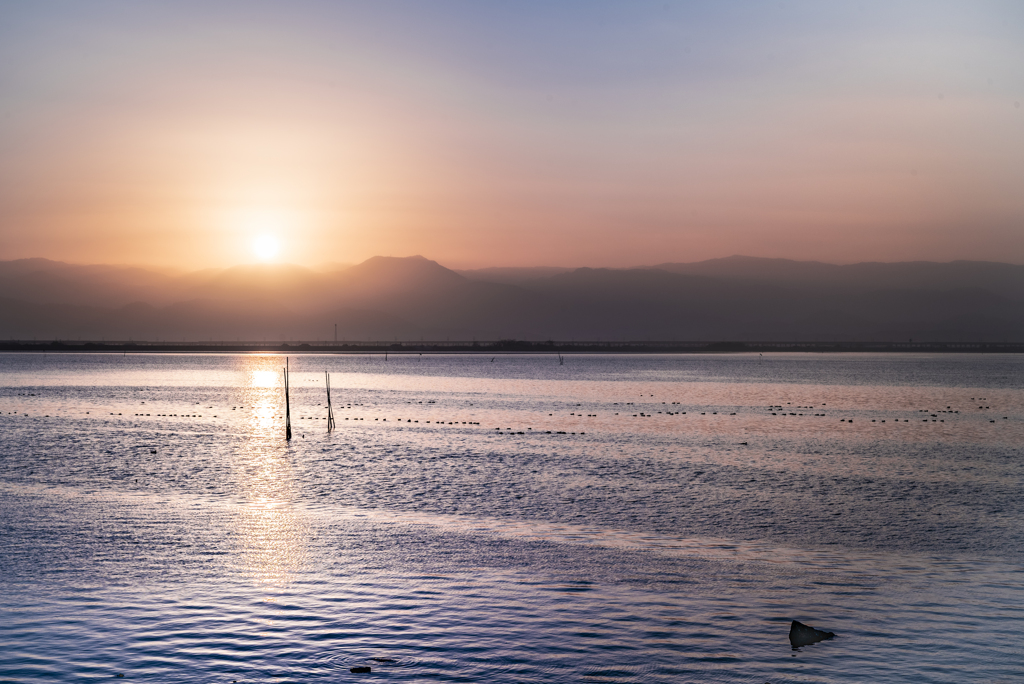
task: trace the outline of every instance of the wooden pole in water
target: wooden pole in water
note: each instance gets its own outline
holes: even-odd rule
[[[325,372],[327,399],[327,407],[328,411],[327,422],[327,429],[328,433],[332,432],[335,427],[335,420],[333,414],[331,395],[330,388],[329,373]]]
[[[290,441],[292,437],[292,433],[290,421],[290,409],[289,386],[289,360],[286,356],[286,366],[284,370],[284,382],[286,406],[286,440]]]

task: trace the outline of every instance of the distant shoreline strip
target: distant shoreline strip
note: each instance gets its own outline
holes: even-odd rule
[[[780,341],[545,341],[506,340],[486,341],[425,341],[273,342],[211,342],[87,341],[30,341],[12,340],[0,343],[0,351],[12,352],[125,353],[230,353],[349,354],[369,353],[394,354],[456,353],[483,354],[506,353],[543,354],[548,353],[735,353],[820,352],[990,353],[1024,353],[1024,342],[899,342],[877,341],[864,342]]]

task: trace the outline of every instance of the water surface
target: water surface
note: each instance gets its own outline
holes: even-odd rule
[[[348,668],[370,664],[373,677],[397,681],[524,682],[908,682],[1018,681],[1024,678],[1022,616],[1024,360],[1014,356],[845,354],[566,356],[501,355],[291,356],[293,441],[283,440],[282,355],[66,355],[0,354],[0,517],[5,548],[0,563],[0,682],[112,679],[159,682],[260,682],[357,680]],[[793,651],[786,637],[793,618],[838,633],[837,639]],[[326,433],[324,371],[330,371],[338,430]]]

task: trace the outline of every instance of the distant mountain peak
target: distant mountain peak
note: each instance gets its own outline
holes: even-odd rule
[[[368,258],[356,266],[362,266],[368,264],[398,264],[402,263],[409,264],[415,263],[424,264],[431,264],[443,268],[438,262],[428,259],[421,255],[415,255],[403,257],[385,256],[378,255]]]
[[[420,255],[406,257],[374,256],[344,272],[349,275],[392,277],[408,274],[422,275],[426,273],[454,280],[464,280],[462,276],[432,260],[426,258]]]

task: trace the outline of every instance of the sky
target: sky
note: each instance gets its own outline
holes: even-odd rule
[[[79,263],[122,263],[190,270],[269,260],[313,266],[419,254],[454,268],[557,265],[621,267],[708,259],[738,254],[834,262],[978,259],[1024,264],[1024,8],[1020,2],[755,2],[449,1],[311,2],[0,0],[0,259],[43,257]]]

